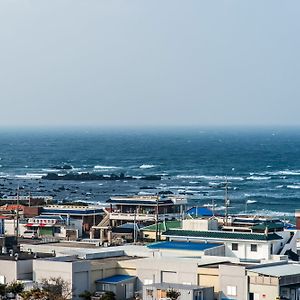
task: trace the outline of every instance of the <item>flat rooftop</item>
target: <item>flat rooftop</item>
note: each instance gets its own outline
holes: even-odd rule
[[[16,252],[12,255],[8,254],[0,254],[0,261],[2,260],[27,260],[39,258],[46,258],[53,257],[53,255],[49,253],[38,253],[20,252]],[[17,259],[16,258],[17,255]]]
[[[186,242],[164,241],[166,242],[161,242],[153,243],[147,246],[148,248],[153,249],[163,249],[178,250],[197,251],[202,251],[216,247],[221,246],[222,246],[222,244],[216,243],[206,243]]]
[[[278,277],[288,276],[295,275],[299,275],[300,277],[300,264],[281,264],[277,265],[271,265],[263,267],[253,268],[249,269],[250,272],[254,272],[262,275]]]
[[[204,287],[196,285],[183,284],[171,283],[154,283],[147,286],[155,287],[157,289],[167,289],[172,288],[180,290],[196,290],[207,289],[211,287]]]

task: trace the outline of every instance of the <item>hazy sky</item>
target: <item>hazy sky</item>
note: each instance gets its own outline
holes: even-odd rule
[[[252,0],[229,0],[223,1],[203,0],[135,0],[120,1],[108,0],[0,0],[0,126],[20,125],[24,126],[61,125],[107,126],[164,125],[300,125],[300,1]]]

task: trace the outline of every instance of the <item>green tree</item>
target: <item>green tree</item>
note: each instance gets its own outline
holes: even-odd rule
[[[25,291],[20,294],[22,296],[23,300],[48,300],[48,296],[46,292],[38,288],[34,288],[28,291]]]
[[[60,277],[51,277],[48,279],[43,279],[41,283],[42,289],[47,294],[48,300],[68,300],[72,298],[72,290],[71,290],[69,282],[66,281]]]
[[[112,292],[107,292],[102,296],[101,300],[116,300],[115,294]]]
[[[79,296],[81,298],[85,300],[90,300],[92,295],[92,293],[88,291],[86,291],[82,292]]]
[[[6,286],[7,288],[6,284],[0,284],[0,298],[1,300],[2,296],[5,296],[6,292]]]
[[[20,282],[15,281],[11,283],[6,287],[6,293],[14,293],[12,294],[17,295],[23,292],[24,288],[24,284]]]
[[[180,297],[181,293],[178,291],[174,289],[169,289],[166,294],[166,296],[172,299],[172,300],[176,300]]]

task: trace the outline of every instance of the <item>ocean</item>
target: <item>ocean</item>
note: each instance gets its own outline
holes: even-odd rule
[[[0,135],[0,192],[2,196],[15,194],[19,185],[21,195],[51,195],[58,201],[80,201],[103,203],[112,195],[140,194],[153,194],[169,191],[175,194],[186,195],[191,206],[216,205],[215,210],[223,211],[224,207],[224,181],[228,181],[230,204],[230,213],[254,213],[285,217],[293,217],[295,209],[300,208],[300,132],[297,128],[265,129],[210,128],[206,129],[185,128],[187,129],[151,129],[146,130],[120,129],[104,129],[18,130],[1,130]],[[134,180],[127,179],[82,181],[40,179],[48,173],[57,173],[61,175],[68,173],[79,174],[83,172],[102,175],[111,174],[133,176]],[[160,175],[162,180],[143,180],[138,178],[150,175]],[[72,166],[72,169],[57,169],[58,166]]]

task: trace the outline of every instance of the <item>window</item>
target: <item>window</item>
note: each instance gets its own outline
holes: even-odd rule
[[[237,287],[235,286],[227,286],[227,295],[230,296],[237,296]]]
[[[237,251],[238,249],[238,243],[232,243],[232,249],[233,251]]]
[[[144,281],[144,285],[148,285],[153,284],[153,280],[151,279],[145,279]]]
[[[146,289],[146,295],[149,296],[153,297],[153,290],[149,289]]]
[[[257,244],[251,244],[251,252],[257,252]]]

